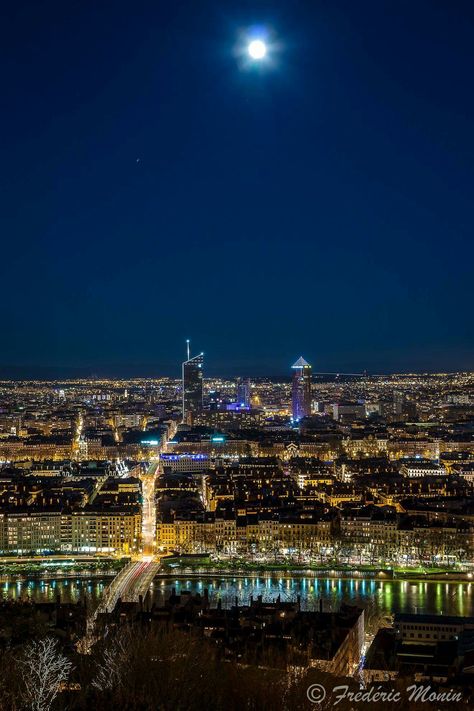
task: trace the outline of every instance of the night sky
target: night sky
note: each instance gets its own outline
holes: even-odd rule
[[[468,0],[292,0],[287,2],[187,1],[16,0],[3,6],[1,29],[1,178],[0,209],[2,310],[0,363],[34,377],[49,365],[73,374],[80,368],[102,374],[176,374],[189,336],[194,352],[204,350],[208,374],[281,374],[302,354],[319,371],[395,371],[472,369],[474,361],[473,288],[474,112],[474,3]],[[249,28],[261,27],[272,41],[269,63],[248,67],[236,54]]]

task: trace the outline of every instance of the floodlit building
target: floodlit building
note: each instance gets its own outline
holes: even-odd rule
[[[80,510],[72,512],[71,529],[71,550],[79,552],[91,552],[116,553],[129,554],[138,552],[141,546],[142,524],[141,512],[139,507],[129,507],[129,510],[110,508],[106,511],[100,510]]]
[[[249,407],[250,405],[251,394],[250,381],[248,378],[239,378],[237,385],[237,403],[244,407]]]
[[[292,388],[292,416],[294,421],[298,421],[311,414],[312,371],[311,365],[301,356],[292,366],[293,373]]]

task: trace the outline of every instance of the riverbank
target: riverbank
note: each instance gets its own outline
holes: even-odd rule
[[[52,557],[50,558],[30,558],[23,560],[17,558],[9,560],[5,558],[0,561],[0,581],[4,582],[10,580],[34,579],[36,578],[45,580],[52,579],[65,579],[81,577],[114,577],[129,560],[128,558],[117,559],[113,558],[84,559],[78,558]]]
[[[222,561],[216,562],[205,558],[201,559],[182,557],[164,559],[159,577],[166,577],[173,576],[178,577],[212,575],[226,577],[239,577],[243,576],[258,577],[280,576],[285,578],[290,577],[303,577],[345,579],[360,579],[389,580],[421,582],[425,581],[440,582],[454,581],[468,583],[473,582],[472,573],[450,568],[430,568],[426,567],[410,568],[392,568],[376,566],[360,566],[356,568],[347,566],[287,564],[262,564],[253,562],[237,561]]]
[[[451,582],[470,583],[474,582],[473,573],[447,568],[394,568],[375,566],[360,566],[356,567],[327,565],[306,565],[294,563],[261,563],[239,560],[212,561],[207,557],[189,556],[162,558],[162,567],[156,577],[161,579],[174,578],[193,578],[205,576],[213,576],[228,579],[239,577],[255,578],[259,577],[302,578],[358,580],[429,582]],[[128,558],[117,559],[91,558],[84,560],[73,558],[65,558],[10,560],[0,558],[0,583],[29,579],[50,580],[65,580],[77,578],[112,579],[129,560]]]

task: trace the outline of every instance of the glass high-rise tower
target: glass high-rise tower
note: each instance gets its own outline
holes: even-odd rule
[[[194,415],[202,410],[203,404],[203,355],[202,353],[186,360],[182,364],[182,418],[184,423],[192,424]]]
[[[310,364],[301,356],[292,366],[293,373],[292,388],[292,416],[294,421],[298,421],[311,414],[312,384],[312,369]]]
[[[250,397],[251,393],[250,384],[250,379],[246,378],[239,378],[237,382],[237,403],[242,407],[250,408]]]

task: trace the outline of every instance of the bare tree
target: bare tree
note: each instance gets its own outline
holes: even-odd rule
[[[92,681],[92,686],[99,691],[108,691],[120,687],[123,683],[124,674],[130,657],[131,640],[130,635],[127,631],[120,631],[113,639],[113,645],[109,639],[109,645],[105,647],[98,665],[96,674]]]
[[[49,637],[33,641],[28,644],[20,661],[24,698],[27,708],[33,711],[49,711],[56,697],[64,687],[69,677],[73,665],[58,649],[58,641]]]

